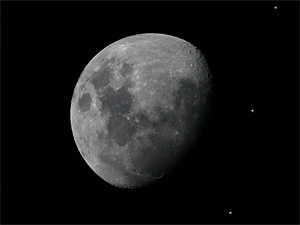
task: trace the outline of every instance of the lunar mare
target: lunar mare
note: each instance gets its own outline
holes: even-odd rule
[[[108,46],[97,54],[88,64],[83,71],[75,87],[71,104],[71,127],[77,147],[88,165],[97,174],[104,180],[114,186],[124,188],[137,188],[147,185],[169,173],[179,164],[192,147],[201,131],[207,114],[209,110],[210,95],[212,88],[212,77],[206,60],[200,50],[183,39],[163,34],[141,34],[124,38]]]

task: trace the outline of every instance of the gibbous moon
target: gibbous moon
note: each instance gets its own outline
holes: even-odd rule
[[[171,172],[183,159],[195,143],[202,129],[206,116],[209,111],[209,98],[212,87],[212,77],[206,59],[199,49],[182,39],[169,35],[148,33],[130,36],[115,42],[100,51],[88,64],[83,71],[75,87],[71,104],[71,127],[76,144],[82,156],[91,169],[105,181],[116,187],[125,188],[136,188],[145,186]]]

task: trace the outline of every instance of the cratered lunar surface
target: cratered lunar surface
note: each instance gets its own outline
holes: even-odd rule
[[[148,33],[130,36],[115,42],[102,50],[90,61],[83,71],[75,87],[71,104],[71,126],[77,147],[90,168],[104,180],[114,186],[124,188],[137,188],[147,185],[169,173],[180,163],[195,143],[202,127],[209,109],[209,100],[212,84],[212,77],[206,59],[199,49],[182,39],[169,35]]]

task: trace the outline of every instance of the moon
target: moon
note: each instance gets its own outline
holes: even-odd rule
[[[210,95],[212,91],[212,76],[206,58],[199,49],[187,41],[173,36],[162,34],[147,33],[130,36],[117,41],[106,47],[93,58],[84,69],[74,89],[70,112],[71,126],[75,142],[82,156],[91,169],[102,179],[115,187],[124,188],[139,188],[148,185],[170,173],[179,165],[196,142],[197,138],[203,129],[203,125],[210,110]]]

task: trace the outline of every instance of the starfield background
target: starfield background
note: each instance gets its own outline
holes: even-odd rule
[[[210,223],[260,224],[265,223],[280,224],[299,224],[299,2],[33,2],[1,2],[1,7],[1,203],[1,223],[35,224],[58,223],[93,223],[102,224],[119,223],[123,224],[144,223]],[[187,159],[174,173],[148,188],[133,190],[118,189],[105,182],[90,169],[81,156],[73,139],[70,122],[70,104],[75,85],[83,69],[96,54],[108,45],[122,38],[139,33],[162,33],[179,37],[199,47],[206,56],[214,77],[214,90],[211,113],[206,125],[205,131]]]

